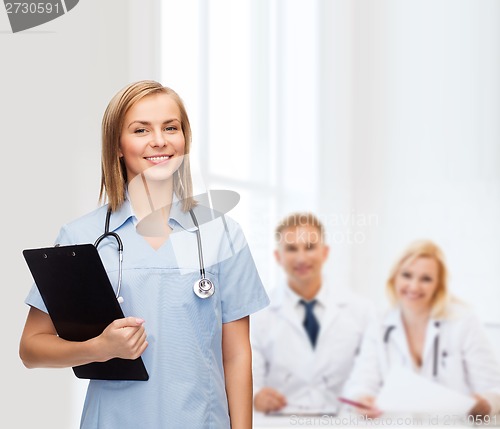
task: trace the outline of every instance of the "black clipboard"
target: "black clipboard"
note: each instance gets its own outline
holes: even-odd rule
[[[24,250],[23,254],[58,334],[61,338],[71,341],[84,341],[97,336],[114,320],[125,317],[123,313],[96,248],[90,243],[80,245],[60,246],[45,248]],[[96,362],[74,367],[73,371],[78,378],[106,380],[148,380],[149,377],[141,357],[134,360],[115,358],[105,362]]]

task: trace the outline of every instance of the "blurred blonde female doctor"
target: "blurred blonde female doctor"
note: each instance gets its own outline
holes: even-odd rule
[[[425,240],[412,243],[403,253],[392,269],[387,284],[387,292],[394,306],[386,315],[381,326],[373,326],[367,331],[354,369],[346,385],[344,395],[372,407],[368,410],[358,410],[372,418],[384,412],[376,407],[376,397],[390,369],[403,367],[456,391],[473,396],[477,402],[468,414],[475,415],[497,414],[500,410],[500,366],[479,320],[467,306],[449,295],[447,281],[447,270],[442,252],[433,242]]]

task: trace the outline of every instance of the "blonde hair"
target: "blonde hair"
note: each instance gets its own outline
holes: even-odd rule
[[[275,230],[275,239],[278,244],[281,240],[282,234],[284,230],[290,227],[309,226],[315,227],[319,231],[321,240],[324,241],[325,235],[325,230],[323,225],[315,215],[311,213],[307,212],[296,212],[288,215],[281,220],[278,224]]]
[[[432,299],[431,307],[431,316],[435,318],[446,316],[447,307],[451,299],[448,287],[448,272],[443,252],[435,243],[429,240],[419,240],[413,242],[404,250],[391,269],[386,285],[386,291],[393,306],[397,305],[397,299],[395,287],[395,280],[398,273],[403,265],[411,262],[421,257],[425,257],[434,259],[438,266],[438,271],[437,288]]]
[[[117,93],[108,104],[102,119],[102,141],[101,182],[99,200],[103,204],[107,198],[111,210],[115,211],[122,205],[125,200],[127,180],[127,173],[123,159],[120,155],[120,146],[121,132],[126,114],[131,107],[147,96],[155,94],[165,94],[171,97],[178,107],[180,112],[181,126],[185,141],[184,157],[181,165],[174,174],[174,193],[182,203],[182,209],[187,212],[196,204],[192,196],[192,182],[190,169],[189,156],[191,141],[191,129],[188,116],[183,102],[177,93],[155,81],[145,80],[129,84]]]

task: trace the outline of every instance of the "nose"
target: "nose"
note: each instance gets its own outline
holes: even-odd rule
[[[152,134],[152,139],[150,143],[152,147],[162,147],[166,146],[167,143],[162,132],[160,131],[154,131]]]
[[[407,284],[409,289],[412,290],[416,290],[419,288],[419,284],[418,279],[417,280],[414,276],[413,278],[409,279]]]
[[[303,249],[299,249],[296,255],[298,263],[299,262],[304,262],[306,259],[307,254],[305,250]]]

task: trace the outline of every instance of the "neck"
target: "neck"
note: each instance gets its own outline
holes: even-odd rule
[[[294,282],[293,280],[289,279],[288,284],[293,291],[304,299],[308,301],[312,300],[318,293],[321,287],[322,282],[320,278],[306,282],[302,283],[298,282]]]
[[[148,180],[143,174],[139,174],[132,179],[128,185],[128,192],[133,209],[136,216],[139,221],[153,212],[165,208],[167,216],[169,215],[173,194],[173,181],[172,177],[165,180]]]
[[[430,318],[430,309],[416,310],[410,310],[402,308],[401,310],[404,323],[409,326],[418,327],[422,327],[426,326]]]

